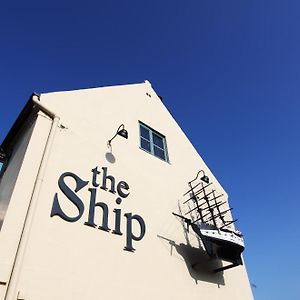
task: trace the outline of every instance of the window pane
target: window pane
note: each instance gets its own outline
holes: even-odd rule
[[[163,160],[168,161],[167,149],[166,140],[164,136],[147,126],[142,123],[139,124],[140,132],[140,148],[145,150],[151,154]]]
[[[163,150],[155,146],[154,147],[154,155],[161,158],[161,159],[166,160],[165,153]]]
[[[154,145],[155,145],[163,149],[164,149],[164,147],[163,138],[159,136],[154,133],[153,134],[153,141]]]
[[[150,141],[150,137],[149,130],[144,127],[140,125],[140,130],[141,136],[149,141]]]
[[[150,144],[151,143],[143,138],[141,138],[141,148],[142,148],[148,151],[149,152],[151,152]]]

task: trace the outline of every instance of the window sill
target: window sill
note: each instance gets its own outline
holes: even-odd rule
[[[159,157],[154,155],[150,152],[146,150],[139,146],[139,149],[145,152],[151,156],[152,157],[159,159],[159,160],[167,163],[171,165],[171,162],[169,160],[165,160]]]

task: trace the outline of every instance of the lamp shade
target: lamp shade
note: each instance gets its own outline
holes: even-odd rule
[[[128,134],[127,130],[123,129],[120,129],[122,130],[119,130],[117,134],[123,137],[124,138],[128,139]]]

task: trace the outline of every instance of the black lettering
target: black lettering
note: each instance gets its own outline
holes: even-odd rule
[[[88,226],[94,227],[98,226],[94,223],[95,207],[97,206],[102,208],[103,214],[102,221],[102,225],[98,227],[100,229],[106,231],[110,231],[109,227],[108,226],[108,207],[105,203],[99,202],[96,203],[96,189],[94,188],[90,188],[88,189],[91,193],[89,211],[88,221],[84,223],[84,224]]]
[[[51,216],[52,217],[57,215],[66,221],[70,222],[74,222],[80,219],[84,211],[84,205],[80,198],[76,195],[76,193],[89,183],[87,182],[89,181],[83,181],[81,178],[74,174],[70,172],[64,172],[60,177],[58,181],[58,184],[60,189],[67,198],[75,205],[78,210],[78,215],[73,217],[71,217],[64,213],[60,206],[58,199],[58,195],[57,193],[55,194],[52,208],[50,217]],[[70,177],[74,179],[76,183],[76,186],[74,191],[68,187],[64,180],[66,177]]]
[[[113,211],[115,214],[115,230],[114,228],[113,233],[118,235],[122,235],[121,228],[120,230],[120,226],[121,220],[120,222],[121,216],[121,209],[114,209]]]
[[[107,169],[106,167],[102,167],[103,171],[103,175],[102,186],[100,188],[104,190],[107,190],[106,183],[106,182],[108,178],[111,182],[111,187],[109,191],[109,192],[114,193],[115,193],[115,178],[113,176],[109,175],[107,175]]]
[[[92,181],[92,183],[94,187],[98,187],[99,185],[97,182],[97,175],[101,174],[100,173],[100,171],[98,171],[98,167],[95,167],[95,168],[91,170],[93,174]]]
[[[122,189],[128,191],[129,189],[129,185],[124,181],[120,181],[117,186],[117,191],[120,197],[121,196],[122,198],[126,198],[129,194],[129,192],[125,193],[126,192],[122,191]]]
[[[125,213],[124,215],[127,219],[127,225],[126,242],[126,246],[124,247],[124,251],[125,250],[133,252],[136,250],[133,247],[132,242],[133,240],[138,241],[139,241],[144,237],[146,230],[146,228],[144,220],[138,215],[133,215],[130,213]],[[139,236],[135,236],[132,231],[132,220],[137,220],[140,226],[140,232]]]

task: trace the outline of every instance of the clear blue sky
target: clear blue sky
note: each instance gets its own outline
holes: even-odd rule
[[[258,287],[253,289],[256,300],[300,300],[299,273],[300,234],[298,226],[300,203],[299,197],[300,111],[300,0],[251,0],[133,1],[68,1],[6,1],[1,4],[0,15],[0,97],[1,101],[0,120],[0,141],[4,137],[32,91],[43,92],[139,82],[148,79],[159,94],[163,96],[164,102],[229,194],[235,215],[239,220],[239,228],[244,232],[247,245],[245,255],[250,281]]]

